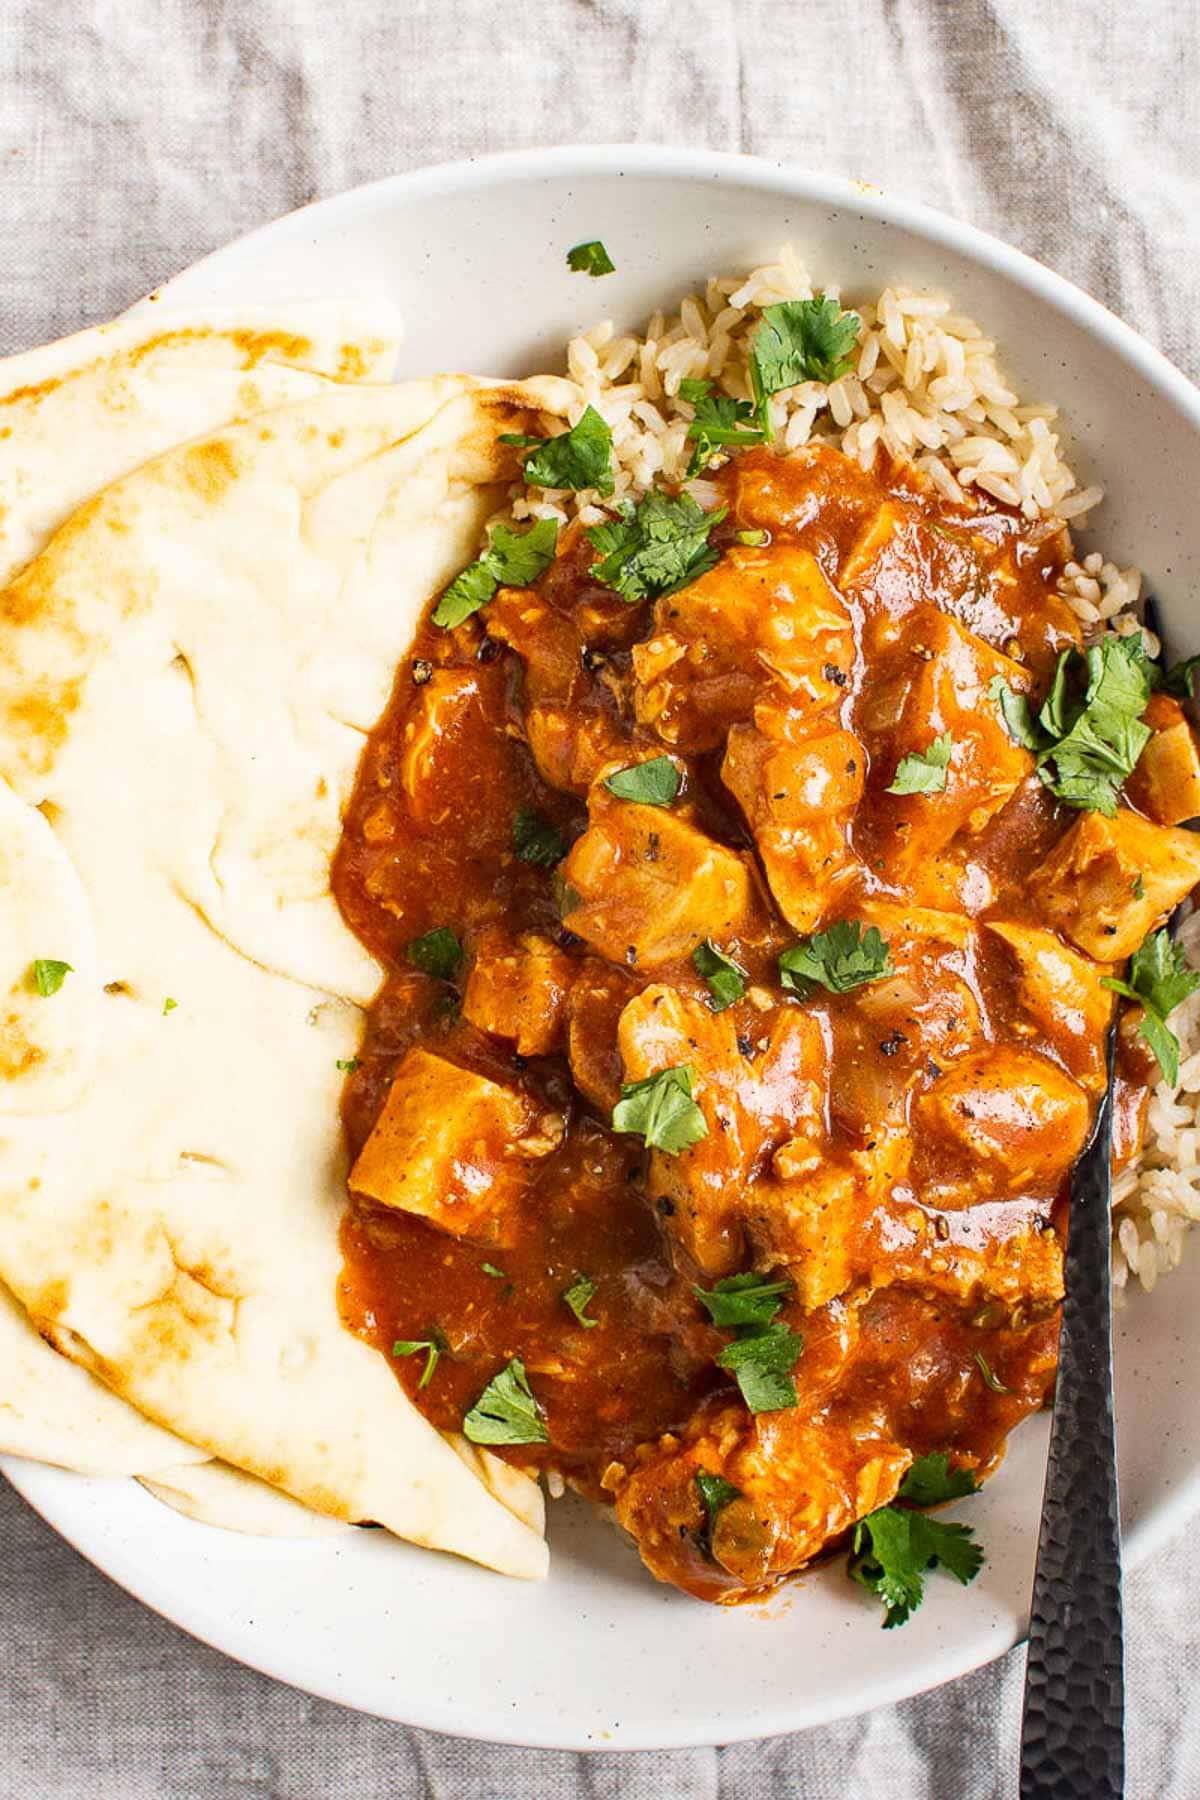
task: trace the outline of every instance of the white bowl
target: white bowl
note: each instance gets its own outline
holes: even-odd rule
[[[976,1667],[1016,1643],[1025,1628],[1046,1443],[1044,1418],[1018,1430],[1003,1470],[960,1514],[976,1525],[989,1560],[971,1589],[933,1576],[925,1605],[902,1631],[881,1632],[879,1610],[835,1564],[787,1588],[766,1605],[727,1610],[705,1607],[651,1581],[628,1543],[579,1502],[551,1505],[552,1574],[543,1586],[523,1585],[365,1531],[314,1543],[265,1542],[221,1533],[171,1514],[131,1482],[100,1482],[9,1459],[4,1471],[40,1513],[99,1567],[180,1626],[247,1663],[316,1694],[398,1720],[479,1738],[567,1748],[668,1747],[721,1742],[801,1728],[910,1695]],[[1193,486],[1200,455],[1200,395],[1152,349],[1095,302],[1026,257],[948,218],[865,187],[747,158],[676,150],[597,148],[526,152],[437,168],[377,183],[282,219],[214,255],[170,284],[171,300],[290,298],[359,283],[391,289],[407,316],[402,373],[455,369],[515,375],[559,366],[566,337],[606,315],[632,327],[710,274],[749,269],[792,239],[815,275],[853,298],[899,282],[949,293],[994,335],[1023,395],[1061,404],[1081,480],[1099,479],[1111,496],[1095,517],[1096,545],[1146,571],[1177,654],[1200,650],[1200,517]],[[1151,1296],[1136,1296],[1118,1320],[1118,1417],[1127,1559],[1138,1562],[1200,1506],[1200,1433],[1190,1372],[1200,1365],[1200,1254]],[[617,273],[598,282],[566,271],[566,248],[599,236],[615,257]]]

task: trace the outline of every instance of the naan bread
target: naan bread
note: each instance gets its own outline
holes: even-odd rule
[[[46,1344],[31,1326],[21,1306],[0,1286],[0,1444],[7,1453],[67,1467],[80,1473],[104,1476],[130,1475],[171,1465],[206,1461],[208,1453],[189,1445],[150,1422],[81,1367]]]
[[[342,304],[322,302],[275,309],[184,309],[153,302],[113,322],[0,361],[0,584],[9,581],[77,507],[124,474],[190,438],[208,434],[235,420],[316,394],[332,382],[382,381],[390,374],[399,334],[399,318],[389,303],[356,300]]]
[[[381,380],[391,371],[400,325],[392,305],[356,297],[352,302],[319,302],[269,309],[184,309],[149,301],[135,314],[0,362],[0,586],[10,581],[78,505],[123,475],[176,444],[265,410],[326,391],[334,381]],[[192,1460],[203,1454],[154,1426],[47,1345],[7,1294],[0,1308],[0,1451],[33,1456],[84,1472],[118,1473]],[[70,1081],[72,1036],[77,1056],[85,1052],[76,1030],[86,1022],[69,1000],[39,1027],[53,1036],[52,1056],[22,1062],[12,1017],[0,1021],[0,1111],[54,1108],[54,1086]],[[56,854],[52,834],[27,824],[0,795],[0,882],[11,882],[25,852],[39,858]],[[0,991],[11,991],[17,942],[24,946],[19,895],[10,889],[2,904],[12,931],[0,954],[9,964]],[[64,898],[78,907],[78,890],[67,888]],[[58,933],[60,921],[45,919],[45,931]]]
[[[340,1534],[352,1529],[346,1523],[312,1511],[275,1488],[221,1462],[209,1460],[166,1469],[137,1477],[143,1487],[159,1501],[198,1523],[255,1536],[290,1538],[317,1538]]]
[[[20,802],[41,812],[70,869],[43,855],[29,872],[47,891],[20,901],[17,921],[55,917],[67,939],[36,951],[77,965],[50,1000],[19,986],[7,996],[25,1037],[58,1069],[55,1112],[11,1113],[0,1127],[0,1274],[44,1334],[163,1427],[334,1518],[378,1521],[401,1536],[528,1576],[545,1570],[539,1490],[488,1455],[461,1455],[410,1406],[381,1357],[343,1329],[337,1314],[338,1232],[346,1181],[336,1062],[354,1054],[378,972],[339,919],[328,876],[364,735],[381,711],[425,600],[469,559],[514,467],[497,434],[524,429],[534,411],[561,410],[574,391],[556,381],[497,388],[458,377],[335,393],[274,412],[162,457],[87,504],[0,597],[0,768]],[[48,1009],[64,1003],[81,1010],[64,1065]],[[80,882],[94,944],[66,887]]]

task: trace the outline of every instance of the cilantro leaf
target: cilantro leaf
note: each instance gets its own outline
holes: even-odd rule
[[[352,1057],[348,1059],[337,1059],[334,1066],[341,1072],[348,1074],[356,1073],[361,1065],[360,1058]]]
[[[797,1405],[796,1389],[791,1373],[803,1347],[803,1339],[781,1323],[773,1323],[766,1327],[738,1338],[726,1346],[717,1358],[718,1366],[734,1374],[746,1405],[752,1413],[780,1410]]]
[[[518,860],[543,867],[552,867],[560,861],[566,853],[566,847],[557,830],[540,814],[523,808],[515,816],[512,828],[512,840]]]
[[[1027,696],[1012,689],[1002,676],[993,677],[988,689],[989,696],[1000,712],[1002,720],[1009,734],[1019,745],[1036,754],[1044,747],[1044,739],[1039,729]]]
[[[765,1327],[772,1323],[782,1304],[784,1297],[793,1291],[793,1282],[786,1278],[773,1281],[757,1271],[748,1271],[717,1280],[712,1291],[693,1286],[693,1292],[708,1312],[714,1325],[721,1327]]]
[[[162,1011],[162,1016],[166,1017],[173,1011],[177,1009],[179,1003],[173,998],[168,996],[164,1000]]]
[[[902,757],[887,792],[899,795],[936,793],[945,790],[953,745],[951,733],[947,731],[934,739],[927,751],[909,753]]]
[[[615,272],[615,265],[601,240],[594,240],[576,245],[568,251],[566,260],[569,268],[575,272],[582,272],[596,278]]]
[[[1056,742],[1040,757],[1039,776],[1054,795],[1070,806],[1114,816],[1119,785],[1131,774],[1152,733],[1140,719],[1149,700],[1150,688],[1145,655],[1139,640],[1110,636],[1089,648],[1083,660],[1076,651],[1066,651],[1060,659],[1051,693],[1038,718]],[[1081,703],[1071,691],[1071,674],[1078,674],[1080,661],[1086,662],[1086,687]]]
[[[698,1537],[699,1547],[706,1556],[712,1557],[712,1534],[719,1513],[734,1500],[741,1498],[741,1490],[724,1478],[704,1470],[698,1470],[693,1478],[700,1496],[706,1516]]]
[[[851,1576],[885,1603],[884,1629],[903,1624],[924,1597],[924,1573],[936,1566],[942,1566],[964,1586],[972,1582],[983,1563],[983,1554],[969,1526],[943,1522],[901,1507],[885,1506],[865,1516],[854,1528],[849,1569]]]
[[[459,574],[444,591],[433,614],[433,623],[448,629],[454,628],[490,601],[499,586],[527,587],[541,575],[553,559],[556,551],[558,527],[555,520],[536,520],[526,532],[519,533],[502,524],[496,526],[482,555]]]
[[[1144,1012],[1137,1031],[1153,1053],[1166,1080],[1173,1086],[1177,1084],[1179,1073],[1179,1040],[1165,1022],[1170,1013],[1200,987],[1200,971],[1190,968],[1182,949],[1172,941],[1169,930],[1164,927],[1148,936],[1131,958],[1127,981],[1102,976],[1101,983],[1112,991],[1141,1005]]]
[[[529,1386],[523,1362],[515,1356],[487,1385],[463,1421],[463,1433],[472,1443],[509,1445],[548,1442],[549,1438],[541,1409]]]
[[[615,1131],[641,1135],[648,1148],[657,1149],[676,1156],[708,1135],[708,1124],[699,1106],[692,1098],[695,1071],[691,1063],[669,1067],[641,1081],[622,1085],[621,1098],[613,1112],[612,1127]]]
[[[770,421],[767,403],[771,395],[808,379],[829,384],[850,371],[861,326],[859,314],[844,311],[829,295],[818,295],[809,300],[783,302],[767,307],[750,345],[750,375],[756,408],[764,434],[770,435]]]
[[[899,1486],[898,1497],[921,1506],[931,1505],[978,1492],[978,1484],[970,1470],[950,1470],[948,1455],[944,1452],[934,1452],[916,1459],[905,1474]]]
[[[586,1329],[596,1328],[600,1321],[586,1316],[586,1309],[596,1292],[598,1284],[585,1274],[579,1273],[562,1295],[564,1302],[570,1309],[581,1326]]]
[[[707,542],[710,531],[728,512],[723,506],[706,513],[689,493],[672,496],[656,489],[636,504],[624,500],[617,505],[618,518],[587,529],[586,536],[600,555],[589,571],[593,578],[616,591],[629,604],[678,591],[715,566],[720,553]]]
[[[443,592],[433,614],[433,623],[446,629],[453,629],[475,613],[493,597],[500,584],[484,558],[480,558],[462,571]]]
[[[782,987],[804,998],[819,984],[834,993],[844,993],[872,981],[890,976],[893,972],[888,945],[875,926],[864,928],[860,921],[841,920],[834,923],[827,930],[803,940],[779,956],[778,963]]]
[[[440,1356],[448,1347],[445,1337],[434,1327],[426,1338],[415,1340],[399,1340],[393,1344],[392,1356],[405,1357],[422,1352],[426,1352],[426,1362],[418,1383],[418,1392],[428,1386],[436,1369]]]
[[[509,1278],[505,1271],[489,1261],[485,1261],[480,1264],[481,1271],[492,1279],[508,1282]]]
[[[608,422],[589,404],[578,421],[570,430],[555,437],[543,439],[525,460],[523,467],[524,480],[529,485],[550,489],[573,490],[593,489],[602,496],[612,494],[614,483],[611,462],[612,434]]]
[[[710,382],[693,380],[680,384],[680,396],[693,404],[695,416],[688,429],[687,437],[695,446],[686,474],[687,480],[701,472],[717,452],[727,449],[744,449],[764,442],[764,432],[755,422],[756,414],[753,404],[722,393],[715,393]]]
[[[445,980],[451,979],[463,960],[463,950],[455,933],[447,926],[435,928],[410,942],[405,950],[408,961],[427,974]]]
[[[1140,634],[1125,638],[1109,635],[1083,653],[1069,648],[1059,658],[1051,688],[1035,720],[1027,702],[997,676],[988,690],[1013,738],[1038,756],[1038,775],[1048,790],[1069,807],[1115,815],[1119,788],[1133,770],[1152,732],[1141,720],[1151,693],[1150,668]]]
[[[618,798],[631,802],[662,807],[669,806],[678,795],[681,783],[677,764],[669,756],[659,756],[615,772],[605,780],[603,785]]]
[[[545,440],[541,435],[514,432],[498,434],[497,441],[506,445],[519,448],[533,448],[541,445]]]
[[[33,985],[40,996],[51,997],[59,992],[68,974],[74,972],[73,966],[64,961],[49,959],[38,959],[33,962],[30,973]]]
[[[715,1013],[721,1012],[741,998],[745,992],[745,971],[731,958],[717,948],[711,939],[707,939],[692,952],[692,963],[697,972],[706,982],[710,994],[709,1007]]]
[[[711,1525],[719,1511],[733,1500],[741,1496],[741,1490],[724,1478],[703,1470],[698,1470],[694,1478]]]

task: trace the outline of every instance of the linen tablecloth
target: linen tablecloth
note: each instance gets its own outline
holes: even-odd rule
[[[1078,281],[1132,323],[1194,379],[1200,375],[1200,136],[1200,32],[1193,0],[1057,0],[796,0],[545,0],[533,7],[479,0],[6,0],[0,6],[0,352],[25,347],[108,316],[227,238],[315,197],[421,163],[532,143],[650,140],[757,152],[864,179],[928,200],[1001,235]],[[1019,1654],[935,1694],[844,1724],[759,1744],[679,1753],[579,1757],[468,1744],[360,1717],[295,1693],[225,1661],[142,1609],[77,1557],[0,1482],[0,1800],[355,1796],[434,1796],[457,1800],[753,1800],[778,1793],[813,1800],[995,1800],[1013,1793],[1022,1665]],[[1130,1580],[1130,1795],[1185,1800],[1200,1793],[1200,1728],[1192,1699],[1199,1662],[1200,1555],[1187,1532]]]

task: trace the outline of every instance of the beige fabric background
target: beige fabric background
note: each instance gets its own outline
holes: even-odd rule
[[[658,140],[785,156],[923,198],[1002,235],[1083,284],[1157,344],[1194,379],[1200,377],[1200,25],[1194,0],[965,0],[543,0],[535,7],[476,0],[0,0],[0,351],[21,348],[109,315],[225,239],[311,198],[425,162],[533,143]],[[229,1664],[137,1606],[65,1547],[0,1482],[0,1800],[120,1800],[424,1796],[458,1800],[753,1800],[776,1795],[833,1800],[999,1800],[1013,1794],[1022,1669],[1018,1656],[929,1697],[825,1730],[728,1750],[582,1758],[459,1743],[344,1713]],[[1187,1534],[1130,1581],[1130,1796],[1188,1800],[1200,1793],[1200,1731],[1192,1698],[1200,1663],[1200,1558]]]

